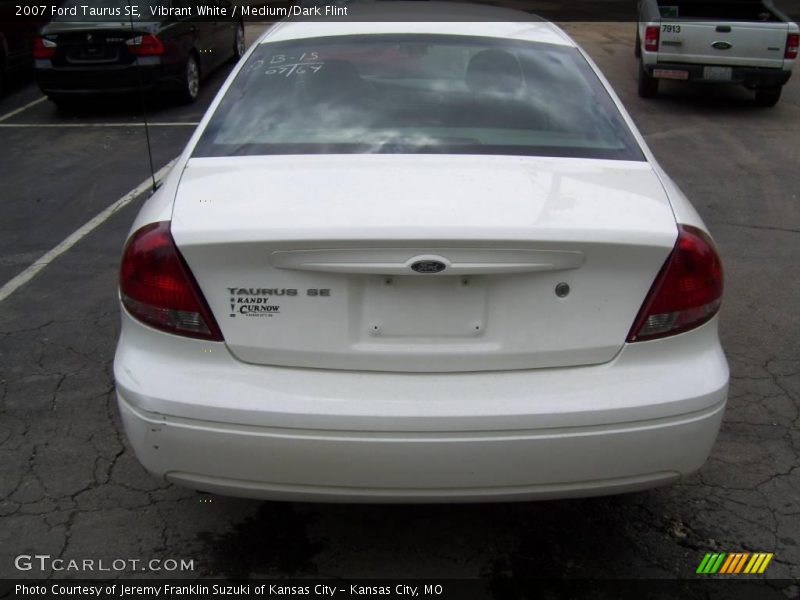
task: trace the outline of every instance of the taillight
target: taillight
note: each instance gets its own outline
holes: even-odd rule
[[[646,51],[658,51],[659,46],[659,42],[660,30],[658,26],[647,26],[645,32],[644,45]]]
[[[41,59],[52,58],[55,54],[57,44],[51,40],[41,37],[35,37],[33,47],[33,57],[36,59]]]
[[[122,303],[132,316],[157,329],[180,335],[222,342],[223,337],[192,274],[179,252],[170,233],[170,222],[164,221],[148,225],[135,232],[128,242],[124,251],[120,271],[119,284]]]
[[[164,45],[158,37],[152,34],[146,34],[128,39],[126,43],[132,53],[137,56],[158,56],[164,54]]]
[[[721,262],[713,243],[706,233],[693,226],[679,225],[679,236],[675,246],[652,286],[629,333],[627,341],[634,342],[670,336],[695,328],[710,320],[719,311],[723,288],[723,272]]]
[[[786,49],[784,59],[796,59],[798,55],[798,48],[800,45],[800,34],[796,33],[791,33],[787,35]]]

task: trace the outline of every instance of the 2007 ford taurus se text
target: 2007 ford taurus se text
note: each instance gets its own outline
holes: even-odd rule
[[[139,460],[152,474],[202,491],[269,499],[340,501],[467,501],[512,500],[617,493],[673,482],[703,466],[715,440],[727,401],[728,369],[716,329],[723,284],[720,260],[700,217],[656,162],[608,84],[586,55],[559,28],[544,22],[512,22],[521,14],[498,9],[390,4],[366,6],[365,11],[430,11],[429,21],[279,22],[254,45],[222,89],[171,173],[136,218],[121,263],[122,330],[114,365],[123,426]],[[434,22],[433,16],[468,9],[484,22]]]

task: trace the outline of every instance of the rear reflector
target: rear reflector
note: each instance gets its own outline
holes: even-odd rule
[[[164,54],[164,45],[158,37],[152,34],[146,34],[128,39],[126,43],[132,53],[137,56],[158,56]]]
[[[695,328],[709,321],[719,311],[723,288],[723,272],[721,262],[712,241],[705,232],[695,227],[679,224],[679,236],[675,246],[652,286],[628,335],[627,342],[644,341],[674,335]]]
[[[798,55],[798,49],[800,45],[800,34],[796,33],[791,33],[787,35],[787,40],[785,54],[785,59],[796,59]]]
[[[644,45],[646,51],[658,51],[659,46],[659,42],[660,32],[659,27],[655,26],[647,26],[645,32]]]
[[[35,37],[33,45],[33,57],[36,59],[41,59],[52,58],[55,54],[57,44],[49,39],[41,37]]]
[[[164,221],[148,225],[135,232],[126,245],[121,263],[119,284],[122,303],[132,316],[155,328],[175,334],[222,342],[223,337],[188,267],[179,252],[170,233],[170,222]]]

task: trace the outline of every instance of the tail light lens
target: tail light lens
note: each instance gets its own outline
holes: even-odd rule
[[[55,54],[57,45],[54,41],[41,37],[35,37],[33,47],[33,57],[36,59],[41,59],[52,58]]]
[[[785,54],[785,59],[796,59],[798,55],[798,49],[800,46],[800,34],[796,33],[791,33],[787,35],[787,40]]]
[[[645,31],[645,35],[644,42],[645,50],[650,51],[658,51],[659,45],[660,30],[658,26],[648,26]]]
[[[706,233],[692,226],[679,225],[679,236],[675,246],[652,286],[629,333],[627,341],[634,342],[654,339],[674,335],[697,327],[710,320],[719,310],[723,289],[723,272],[721,262],[713,243]]]
[[[137,56],[161,56],[164,52],[164,45],[158,37],[152,34],[146,34],[128,39],[126,44],[131,52]]]
[[[122,303],[132,316],[155,328],[174,334],[222,342],[223,337],[192,274],[179,252],[170,233],[170,223],[166,221],[150,224],[140,229],[131,237],[124,250],[119,281]]]

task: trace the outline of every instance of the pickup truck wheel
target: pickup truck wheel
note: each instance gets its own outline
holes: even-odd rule
[[[639,63],[638,88],[638,93],[641,98],[650,98],[654,97],[658,94],[659,80],[651,76],[644,67],[641,61]]]
[[[768,107],[775,106],[780,99],[782,88],[780,87],[776,87],[772,88],[757,88],[755,92],[755,100],[758,105]]]

